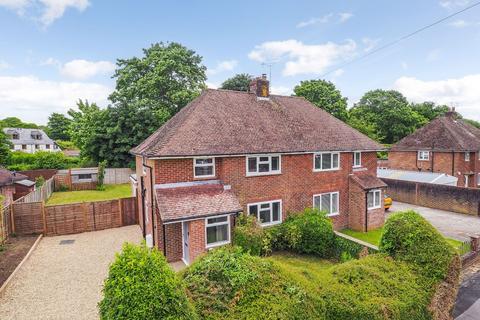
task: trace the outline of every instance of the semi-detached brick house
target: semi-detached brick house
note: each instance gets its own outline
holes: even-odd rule
[[[445,115],[437,118],[407,137],[394,144],[389,152],[388,159],[388,167],[392,169],[423,171],[440,172],[457,177],[459,187],[480,187],[480,130],[463,121],[453,109]]]
[[[131,151],[136,157],[136,171],[138,184],[140,223],[146,238],[163,251],[169,261],[182,260],[188,264],[210,248],[229,243],[236,216],[241,213],[255,215],[264,227],[281,223],[289,213],[313,206],[327,211],[337,229],[348,227],[359,230],[370,230],[384,224],[383,191],[385,184],[376,177],[376,151],[382,149],[380,145],[302,98],[285,96],[269,95],[268,82],[263,76],[252,81],[250,92],[242,92],[208,89],[183,109],[151,136]]]

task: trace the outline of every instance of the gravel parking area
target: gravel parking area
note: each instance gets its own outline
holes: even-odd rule
[[[113,260],[115,252],[120,250],[124,242],[140,243],[142,236],[138,225],[72,235],[43,238],[35,250],[0,297],[0,315],[1,320],[14,319],[98,319],[97,304],[100,299],[103,282],[108,272],[108,266]],[[62,240],[74,240],[73,243],[60,244]]]

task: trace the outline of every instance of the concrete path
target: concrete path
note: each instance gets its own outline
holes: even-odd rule
[[[454,312],[455,320],[480,320],[480,272],[477,273],[463,282],[460,287]]]
[[[124,242],[140,243],[142,237],[139,225],[71,235],[43,238],[35,250],[13,279],[0,298],[0,315],[1,320],[14,319],[98,319],[97,304],[102,297],[101,292],[103,282],[108,273],[108,266],[113,261],[115,253],[120,251]],[[63,244],[63,240],[73,240]]]
[[[445,236],[463,241],[468,240],[470,235],[480,234],[480,217],[473,216],[435,209],[394,201],[393,205],[388,214],[398,211],[413,210],[419,213],[425,218]]]

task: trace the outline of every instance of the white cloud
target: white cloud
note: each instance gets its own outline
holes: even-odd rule
[[[103,75],[112,73],[115,69],[115,65],[111,62],[107,61],[89,61],[81,59],[77,59],[66,63],[60,68],[60,73],[65,76],[69,78],[80,80],[84,80],[92,77],[98,75]]]
[[[345,73],[344,69],[340,69],[342,68],[335,70],[332,74],[332,75],[334,78],[339,77]]]
[[[211,69],[207,69],[207,74],[212,75],[213,75],[226,71],[231,71],[236,68],[237,64],[238,66],[238,61],[236,60],[227,60],[225,61],[219,62],[215,67]]]
[[[36,12],[31,15],[37,16],[40,11],[40,16],[36,18],[45,28],[56,20],[62,17],[67,9],[70,7],[74,8],[81,12],[85,10],[90,4],[89,0],[0,0],[0,5],[9,9],[14,10],[17,14],[22,15],[28,10],[33,10]]]
[[[365,46],[364,51],[367,52],[368,52],[374,49],[378,44],[381,40],[382,39],[373,39],[366,37],[362,39],[362,41]]]
[[[349,12],[344,12],[346,13],[339,13],[339,22],[341,23],[345,22],[353,17],[353,14]]]
[[[271,88],[270,89],[272,94],[289,96],[293,94],[293,92],[292,88],[283,86],[271,86]]]
[[[291,76],[303,74],[320,74],[325,73],[326,69],[339,62],[346,60],[354,55],[356,51],[356,43],[352,40],[348,40],[341,44],[337,44],[332,42],[316,45],[306,45],[299,41],[291,39],[292,40],[266,42],[256,46],[248,55],[250,59],[260,62],[267,62],[278,61],[284,59],[286,60],[284,68],[282,72],[284,76]]]
[[[53,112],[59,112],[64,113],[69,109],[75,106],[78,99],[87,99],[92,102],[96,102],[101,106],[106,106],[108,96],[111,92],[111,88],[104,85],[93,83],[63,82],[49,81],[41,80],[34,76],[20,76],[16,77],[0,76],[0,113],[2,117],[15,116],[20,118],[25,121],[45,124],[49,115]]]
[[[394,84],[394,88],[404,94],[408,99],[416,102],[431,101],[441,104],[451,105],[453,104],[457,106],[457,110],[465,117],[480,120],[480,92],[478,89],[480,86],[480,74],[472,74],[461,78],[433,81],[425,81],[417,79],[413,77],[402,77],[396,80]]]
[[[468,26],[468,23],[464,20],[458,19],[460,20],[456,20],[453,22],[449,23],[450,26],[457,28],[462,28]]]
[[[453,9],[459,7],[463,7],[471,3],[471,0],[442,0],[439,2],[440,6],[441,6],[447,9]]]
[[[313,25],[317,24],[321,24],[328,23],[333,16],[333,13],[329,13],[321,17],[315,18],[311,18],[308,20],[299,22],[296,27],[298,28],[302,28]]]
[[[40,62],[40,66],[54,66],[60,68],[61,66],[61,62],[54,58],[50,57]]]
[[[208,82],[204,83],[206,84],[207,88],[214,89],[218,89],[216,88],[220,87],[220,85],[216,83],[206,81]]]

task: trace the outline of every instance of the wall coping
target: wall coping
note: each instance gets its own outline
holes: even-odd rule
[[[334,233],[338,236],[356,243],[368,248],[372,249],[376,251],[379,251],[379,248],[376,246],[364,241],[358,239],[345,234],[338,231],[334,231]]]

